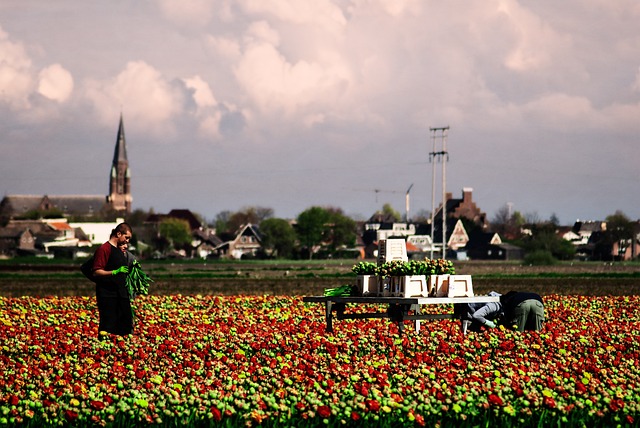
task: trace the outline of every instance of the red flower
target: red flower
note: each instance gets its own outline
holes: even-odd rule
[[[391,397],[395,402],[400,403],[403,401],[403,397],[400,395],[396,393],[392,393],[391,396]]]
[[[78,413],[74,411],[70,410],[66,410],[64,414],[65,418],[70,421],[72,421],[78,418]]]
[[[508,341],[501,342],[499,346],[501,350],[506,351],[510,351],[514,349],[515,348],[515,344],[512,340],[508,340]]]
[[[331,415],[331,411],[329,407],[325,405],[324,405],[317,407],[317,412],[320,417],[325,418],[329,418]]]
[[[222,415],[220,411],[217,407],[213,406],[211,408],[211,412],[215,421],[220,421],[222,417]]]
[[[614,412],[616,412],[622,409],[623,409],[625,404],[623,400],[619,399],[614,399],[613,401],[612,399],[609,405],[610,409]]]
[[[455,357],[452,361],[451,359],[451,364],[459,368],[466,367],[467,365],[466,361],[463,358],[459,357]]]
[[[95,410],[102,410],[105,408],[105,404],[101,401],[97,401],[93,400],[91,401],[90,402],[90,406]]]
[[[495,394],[489,394],[488,399],[488,400],[491,405],[498,406],[503,406],[504,404],[502,398]]]
[[[551,408],[556,408],[556,404],[555,400],[551,397],[544,397],[543,400],[543,404],[548,407]]]
[[[378,411],[380,407],[380,403],[376,400],[366,400],[366,402],[365,402],[367,406],[370,411],[376,412]]]

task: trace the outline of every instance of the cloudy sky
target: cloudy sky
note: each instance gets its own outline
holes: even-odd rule
[[[562,223],[603,218],[619,209],[632,219],[640,219],[640,4],[635,0],[449,0],[179,0],[137,1],[3,0],[0,4],[0,188],[1,194],[106,195],[119,118],[123,116],[131,171],[134,208],[163,212],[185,207],[212,220],[218,212],[256,206],[273,208],[277,217],[293,217],[312,205],[339,207],[352,216],[365,219],[387,202],[404,214],[406,191],[412,184],[410,214],[432,209],[432,170],[436,167],[436,205],[441,201],[441,163],[431,163],[429,153],[433,151],[430,128],[448,126],[446,188],[459,198],[464,187],[472,187],[474,200],[490,219],[506,204],[523,213],[547,219],[554,213]]]

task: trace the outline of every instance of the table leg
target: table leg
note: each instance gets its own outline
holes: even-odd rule
[[[414,311],[416,315],[419,315],[421,313],[420,309],[420,305],[416,304],[413,304],[409,309]],[[418,332],[420,331],[421,323],[421,321],[419,320],[415,320],[415,331]]]
[[[463,334],[464,335],[468,334],[467,333],[468,326],[470,325],[471,321],[462,319],[461,322],[461,326]]]
[[[404,305],[394,303],[390,303],[387,310],[387,315],[391,322],[395,322],[398,326],[399,334],[402,335],[404,327],[404,314],[406,311],[406,306]]]
[[[326,331],[329,332],[333,332],[332,325],[332,303],[329,299],[326,302],[326,316],[325,314],[326,320]]]

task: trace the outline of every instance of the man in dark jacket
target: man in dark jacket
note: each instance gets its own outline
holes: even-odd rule
[[[119,335],[127,335],[133,332],[133,320],[132,316],[130,298],[126,285],[129,261],[125,252],[132,236],[132,229],[128,223],[120,223],[112,232],[108,241],[98,248],[95,254],[93,268],[93,274],[96,279],[96,297],[99,315],[99,333],[104,332]]]
[[[537,331],[541,330],[545,319],[544,312],[544,304],[541,296],[535,293],[529,292],[524,292],[510,291],[500,297],[505,319],[507,326],[516,326],[518,331]]]

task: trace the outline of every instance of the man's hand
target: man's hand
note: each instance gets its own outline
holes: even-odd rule
[[[128,266],[121,266],[121,267],[117,269],[112,271],[112,275],[116,275],[120,273],[128,274],[129,270]]]
[[[487,320],[485,324],[484,325],[490,328],[495,328],[496,326],[496,325],[493,321]]]

